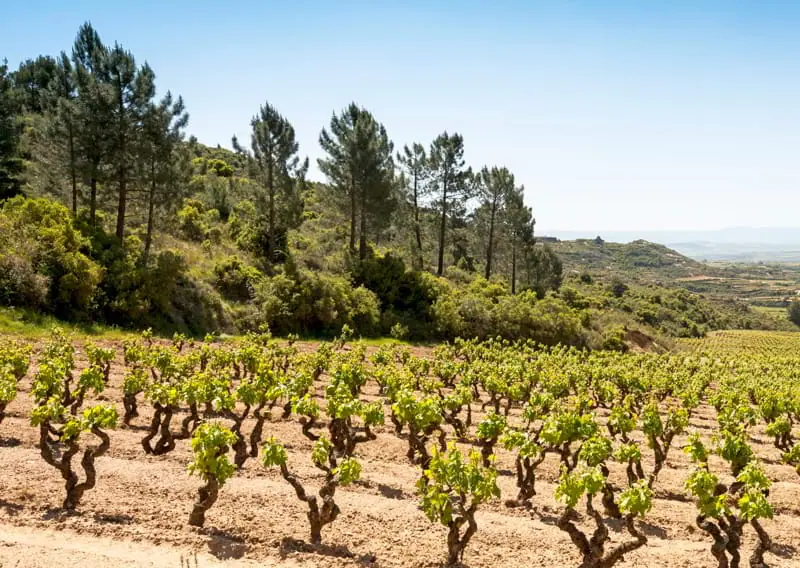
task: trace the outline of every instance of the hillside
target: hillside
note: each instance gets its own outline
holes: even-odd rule
[[[565,272],[578,274],[584,271],[633,279],[641,283],[656,282],[674,282],[683,279],[717,275],[716,268],[687,257],[663,245],[642,240],[638,240],[628,243],[616,243],[593,239],[570,240],[548,243],[564,262]]]
[[[694,282],[721,277],[719,271],[652,242],[606,243],[599,239],[537,244],[534,233],[535,217],[521,181],[506,167],[466,163],[464,136],[446,130],[428,142],[395,143],[375,114],[353,102],[333,114],[313,141],[323,152],[317,163],[323,181],[310,182],[308,152],[289,119],[267,101],[254,110],[250,136],[232,140],[233,151],[201,144],[189,131],[189,113],[182,98],[169,93],[155,100],[157,74],[137,65],[134,55],[104,41],[88,21],[79,30],[69,58],[44,55],[22,62],[16,72],[0,64],[1,155],[0,190],[0,304],[34,320],[44,316],[83,325],[99,324],[127,329],[151,329],[164,334],[240,334],[267,327],[278,335],[330,337],[349,329],[355,335],[431,341],[496,337],[598,349],[628,349],[631,337],[651,337],[664,346],[670,337],[698,336],[719,328],[775,328],[777,319],[753,310],[733,293],[710,299],[685,290]],[[114,71],[121,65],[136,70],[123,88],[142,95],[116,105]]]

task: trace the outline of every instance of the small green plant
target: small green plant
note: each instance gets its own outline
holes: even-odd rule
[[[466,459],[452,442],[444,453],[435,447],[431,448],[431,459],[422,479],[417,484],[422,509],[431,522],[437,522],[448,528],[447,548],[448,546],[447,565],[452,566],[462,563],[465,549],[478,528],[475,516],[480,505],[494,498],[499,498],[500,492],[496,482],[497,473],[491,458],[489,468],[482,465],[483,458],[478,452],[472,451]]]
[[[629,486],[620,493],[616,504],[624,519],[627,531],[635,540],[624,542],[609,551],[605,551],[609,540],[609,533],[602,514],[594,507],[593,500],[597,494],[605,492],[609,482],[599,466],[591,467],[585,464],[571,471],[563,466],[559,484],[556,490],[556,498],[566,506],[564,513],[558,518],[557,526],[569,535],[572,542],[578,549],[582,557],[581,568],[610,568],[623,559],[625,555],[647,544],[647,537],[636,528],[635,518],[643,516],[649,511],[652,505],[653,493],[644,479]],[[586,513],[593,520],[595,527],[590,538],[574,523],[578,517],[575,507],[584,496],[586,501]]]
[[[399,341],[405,340],[408,336],[409,332],[409,328],[406,326],[398,322],[391,327],[390,332],[391,337]]]
[[[505,430],[507,423],[506,418],[502,415],[490,411],[487,416],[477,425],[477,439],[481,449],[481,453],[484,467],[489,467],[491,458],[494,453],[494,447],[498,440]]]
[[[209,422],[201,425],[195,432],[191,441],[191,445],[194,458],[188,467],[189,474],[198,475],[206,484],[198,489],[198,496],[189,517],[189,524],[193,526],[202,527],[205,521],[205,514],[218,498],[219,490],[229,478],[234,475],[235,467],[226,454],[236,438],[230,430],[217,423]]]
[[[519,491],[516,499],[506,499],[506,505],[512,507],[516,506],[529,507],[531,498],[536,495],[535,485],[536,481],[536,470],[543,461],[546,454],[537,443],[534,436],[526,432],[508,428],[500,440],[505,449],[515,451],[516,483]]]
[[[29,363],[30,347],[20,345],[11,341],[8,345],[0,348],[0,424],[5,417],[5,411],[8,404],[16,398],[17,392],[17,384],[27,372],[29,367]]]
[[[315,433],[316,421],[320,414],[320,408],[308,392],[293,402],[292,411],[301,416],[302,432],[313,444],[311,457],[315,467],[323,472],[324,480],[316,495],[307,491],[300,481],[288,468],[286,449],[272,438],[262,448],[262,463],[266,468],[279,467],[283,477],[294,489],[299,500],[307,504],[311,544],[321,544],[321,532],[324,526],[335,521],[341,511],[334,499],[337,487],[352,483],[360,477],[361,465],[355,457],[357,445],[376,438],[369,428],[385,423],[381,403],[369,403],[360,399],[360,391],[366,381],[366,375],[362,366],[351,359],[340,360],[331,372],[331,382],[326,388],[325,396],[326,402],[325,410],[328,420],[327,435]]]
[[[322,542],[321,532],[324,526],[335,521],[341,511],[334,499],[336,488],[340,486],[346,486],[359,479],[361,472],[361,465],[355,458],[347,457],[338,462],[334,454],[332,443],[325,437],[321,437],[313,444],[312,457],[314,465],[325,473],[325,480],[317,495],[308,492],[297,477],[289,471],[287,464],[287,454],[285,448],[272,437],[266,442],[262,450],[262,463],[266,468],[279,467],[282,476],[294,489],[299,500],[305,502],[309,509],[307,514],[310,525],[310,542],[316,545]]]
[[[723,443],[716,452],[728,462],[732,471],[736,470],[736,481],[728,485],[723,484],[717,475],[710,470],[707,459],[709,453],[697,435],[693,433],[685,450],[696,465],[694,470],[686,482],[686,489],[695,500],[698,511],[696,522],[697,526],[712,537],[711,552],[721,567],[738,566],[740,561],[740,549],[744,525],[750,524],[758,538],[758,543],[749,560],[751,567],[764,567],[764,554],[772,548],[771,539],[761,525],[760,520],[773,518],[773,510],[767,499],[771,483],[758,463],[751,456],[742,466],[742,456],[748,453],[742,449],[738,441]],[[735,451],[729,449],[732,445],[736,446]]]
[[[99,405],[80,411],[84,398],[90,392],[101,393],[105,386],[104,376],[101,368],[91,366],[82,372],[74,386],[74,349],[68,338],[56,329],[51,340],[44,348],[37,373],[34,377],[31,393],[36,404],[31,416],[31,424],[39,427],[40,438],[39,443],[40,453],[45,462],[59,470],[65,482],[66,496],[62,506],[70,511],[77,507],[85,491],[95,488],[96,480],[95,460],[107,452],[111,442],[104,429],[115,428],[118,418],[116,409],[112,406]],[[81,465],[86,478],[82,483],[73,469],[72,460],[81,450],[80,440],[82,433],[91,432],[101,442],[96,446],[84,447]]]

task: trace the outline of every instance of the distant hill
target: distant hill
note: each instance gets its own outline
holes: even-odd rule
[[[546,231],[545,235],[567,240],[593,238],[598,235],[607,241],[627,243],[637,240],[644,240],[660,243],[696,260],[748,262],[800,262],[800,228],[791,228],[769,227],[764,228],[748,227],[734,227],[716,230],[694,231]]]
[[[715,276],[717,269],[706,264],[699,262],[663,245],[643,240],[636,240],[629,243],[621,243],[607,242],[600,239],[576,239],[548,243],[562,259],[566,273],[585,272],[617,275],[643,282],[667,282],[693,278]]]

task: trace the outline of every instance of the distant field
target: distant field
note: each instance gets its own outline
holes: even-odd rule
[[[705,338],[697,339],[679,339],[679,345],[696,352],[705,352],[715,354],[736,354],[745,353],[781,356],[794,355],[800,352],[800,333],[793,332],[748,330],[726,330],[709,333]]]

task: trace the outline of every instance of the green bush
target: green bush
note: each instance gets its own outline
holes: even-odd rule
[[[261,274],[257,269],[244,263],[238,256],[229,256],[216,263],[213,269],[214,273],[214,285],[224,297],[230,300],[244,302],[254,298],[254,287]]]
[[[372,291],[377,297],[384,312],[382,319],[381,332],[390,333],[393,326],[397,324],[404,326],[412,337],[419,337],[430,333],[430,327],[432,323],[431,308],[437,296],[436,284],[423,273],[406,269],[404,261],[398,256],[389,253],[383,256],[378,256],[361,261],[355,267],[353,271],[354,282]]]
[[[0,295],[7,300],[21,300],[32,307],[41,306],[41,291],[46,282],[47,288],[47,304],[52,312],[62,317],[87,316],[103,274],[102,268],[85,254],[90,242],[77,230],[67,209],[57,202],[47,199],[28,199],[18,196],[5,202],[0,215],[0,258],[5,266],[12,269],[0,279]],[[30,290],[17,288],[30,286]]]
[[[197,202],[191,202],[184,205],[177,213],[178,221],[178,226],[181,236],[191,241],[200,242],[204,240],[209,229],[208,225],[205,221],[202,212],[202,206]]]
[[[800,325],[800,301],[794,299],[789,305],[787,309],[788,315],[788,319],[796,325]]]
[[[624,282],[618,278],[613,278],[610,284],[609,290],[613,296],[617,298],[621,298],[628,290],[628,286]]]
[[[348,325],[361,335],[371,335],[378,332],[380,320],[379,302],[374,293],[361,286],[354,288],[349,281],[341,277],[302,271],[293,278],[283,273],[261,280],[256,291],[256,301],[261,308],[262,323],[266,323],[274,331],[279,334],[297,333],[307,335],[333,336],[339,333],[344,325]]]
[[[500,294],[494,283],[477,278],[468,290],[450,286],[440,291],[432,309],[434,320],[435,338],[452,340],[458,337],[486,339],[492,337],[500,337],[511,340],[530,339],[548,345],[559,343],[582,346],[586,344],[586,334],[581,312],[571,307],[561,299],[549,294],[539,300],[535,291],[529,290],[513,295],[506,291]]]
[[[624,352],[628,350],[628,346],[625,342],[626,332],[622,326],[611,326],[602,333],[602,348],[608,350],[619,351]]]

